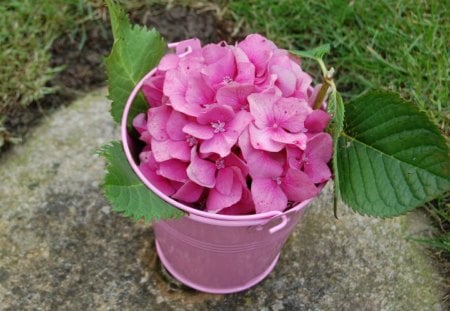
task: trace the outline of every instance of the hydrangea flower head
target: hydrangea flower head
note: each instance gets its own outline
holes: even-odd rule
[[[237,215],[286,210],[289,202],[296,203],[316,196],[325,182],[332,177],[328,165],[332,152],[332,139],[324,130],[331,117],[322,109],[314,111],[311,107],[317,93],[317,87],[312,87],[312,78],[302,70],[299,59],[291,56],[286,50],[280,49],[271,41],[257,33],[234,45],[229,45],[224,42],[202,46],[198,39],[192,39],[173,44],[174,51],[163,57],[154,74],[143,83],[142,91],[149,104],[148,111],[137,116],[133,121],[133,125],[145,146],[140,155],[140,168],[148,180],[167,195],[183,203],[214,213]]]

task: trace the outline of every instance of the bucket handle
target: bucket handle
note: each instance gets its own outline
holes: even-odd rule
[[[281,222],[278,224],[270,228],[269,231],[270,234],[273,234],[284,228],[287,224],[289,219],[286,215],[287,214],[282,214],[281,216],[273,218],[271,221],[273,221],[273,219],[281,218]]]
[[[289,220],[289,217],[284,213],[283,213],[271,218],[266,222],[263,224],[259,224],[256,228],[257,231],[260,231],[264,229],[264,225],[265,226],[270,223],[276,222],[277,219],[281,219],[281,222],[268,229],[269,234],[273,234],[279,231],[284,228],[287,224]]]

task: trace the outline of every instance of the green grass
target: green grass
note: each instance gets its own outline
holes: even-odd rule
[[[324,43],[331,43],[333,51],[326,59],[327,63],[336,68],[338,88],[344,93],[344,97],[348,99],[370,88],[385,88],[400,92],[403,97],[411,99],[423,109],[427,111],[440,127],[447,130],[450,115],[449,106],[449,67],[448,42],[450,42],[450,0],[424,0],[420,1],[406,0],[389,0],[371,1],[367,0],[349,1],[340,0],[322,1],[307,0],[303,1],[290,0],[272,1],[242,1],[229,0],[228,8],[236,22],[243,20],[251,32],[260,32],[265,34],[279,45],[287,48],[308,49]]]
[[[447,252],[447,257],[450,261],[450,197],[441,197],[434,201],[426,204],[425,208],[431,217],[434,222],[437,229],[439,233],[434,239],[427,239],[421,240],[427,243],[434,248],[442,250]]]
[[[44,0],[40,1],[26,0],[5,0],[0,2],[0,47],[0,109],[0,148],[2,144],[2,129],[2,123],[10,112],[28,105],[32,102],[56,90],[48,86],[49,82],[61,68],[52,68],[50,64],[51,56],[50,49],[54,40],[63,34],[75,35],[78,31],[83,31],[83,23],[93,18],[91,5],[81,0]]]
[[[81,26],[84,21],[91,18],[87,8],[81,0],[47,0],[35,2],[31,0],[15,1],[3,1],[0,7],[0,14],[2,18],[0,22],[0,43],[2,47],[0,57],[0,92],[1,96],[0,113],[4,113],[9,109],[15,109],[9,105],[15,104],[26,105],[53,90],[46,88],[45,84],[58,70],[50,67],[50,50],[53,40],[64,33],[70,32],[74,33],[83,30]]]

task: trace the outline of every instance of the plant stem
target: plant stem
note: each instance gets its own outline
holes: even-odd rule
[[[314,110],[320,109],[327,93],[330,85],[328,81],[325,79],[324,78],[324,82],[321,87],[316,97],[313,107]]]
[[[323,77],[324,83],[323,83],[315,100],[313,107],[314,110],[320,109],[325,98],[327,94],[328,90],[330,86],[334,85],[333,80],[334,69],[332,67],[328,72],[322,62],[321,67],[324,75]]]

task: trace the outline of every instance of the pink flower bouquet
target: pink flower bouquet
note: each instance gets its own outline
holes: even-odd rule
[[[318,195],[321,188],[332,176],[328,163],[332,156],[332,137],[324,131],[330,119],[329,114],[322,109],[312,110],[319,88],[312,86],[312,77],[302,70],[300,60],[261,35],[253,34],[235,45],[229,45],[224,42],[202,46],[198,39],[192,39],[169,45],[174,50],[163,57],[157,67],[156,72],[143,83],[142,90],[149,105],[148,112],[137,115],[132,124],[139,134],[139,138],[145,145],[139,157],[139,167],[147,179],[166,195],[193,207],[215,213],[239,215],[272,211],[283,211],[292,203],[298,203]]]

